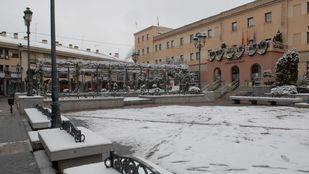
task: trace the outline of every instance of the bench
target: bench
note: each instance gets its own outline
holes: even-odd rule
[[[32,151],[36,151],[44,149],[43,148],[43,147],[39,139],[38,135],[38,131],[30,131],[29,130],[28,135],[32,149]]]
[[[26,116],[33,130],[47,129],[51,127],[51,119],[46,115],[41,112],[36,108],[29,108],[25,109]],[[61,116],[62,121],[68,121],[68,118]]]
[[[301,98],[291,98],[273,97],[264,97],[246,96],[230,96],[230,99],[234,101],[235,104],[240,104],[240,101],[250,101],[252,105],[253,104],[255,105],[259,102],[268,102],[272,105],[277,105],[278,102],[293,104],[302,102],[304,100]]]
[[[71,135],[75,132],[67,132],[67,130],[58,128],[48,129],[39,130],[39,139],[42,144],[47,155],[49,159],[54,165],[60,173],[66,168],[74,167],[87,164],[101,162],[103,161],[103,154],[107,155],[110,150],[112,145],[111,141],[98,135],[86,128],[82,127],[77,127],[78,131],[81,131],[83,137],[79,142],[75,135]],[[75,128],[69,127],[69,131]]]
[[[86,165],[70,168],[65,169],[63,173],[66,174],[80,174],[78,173],[85,174],[83,173],[92,174],[100,174],[98,173],[107,174],[120,174],[124,173],[145,174],[171,174],[171,173],[161,168],[155,164],[151,162],[139,157],[127,156],[123,156],[116,154],[112,151],[111,151],[109,157],[103,162]]]

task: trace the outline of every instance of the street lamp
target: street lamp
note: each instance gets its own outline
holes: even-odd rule
[[[133,58],[134,63],[137,63],[139,55],[140,54],[136,51],[134,51],[132,55],[132,60]]]
[[[24,16],[23,16],[25,24],[27,27],[27,56],[28,60],[27,77],[28,81],[27,88],[27,96],[33,96],[33,76],[32,71],[30,67],[30,24],[32,19],[32,15],[33,13],[30,9],[28,6],[24,12]]]
[[[61,127],[61,122],[59,100],[59,87],[58,74],[56,62],[56,44],[55,25],[55,4],[54,0],[50,0],[50,11],[51,31],[51,58],[52,72],[51,77],[52,75],[52,103],[51,105],[52,109],[52,113],[51,118],[52,118],[51,122],[52,124],[52,128],[57,128]]]
[[[206,40],[206,35],[199,33],[197,33],[193,39],[194,41],[194,46],[198,49],[199,55],[198,60],[199,58],[199,87],[201,90],[201,50],[203,46],[204,48]]]
[[[24,92],[23,87],[24,86],[23,83],[23,76],[22,78],[23,73],[22,60],[22,54],[23,46],[20,42],[18,45],[18,49],[19,53],[17,54],[19,54],[20,64],[19,63],[20,67],[20,89],[21,91],[19,92]]]

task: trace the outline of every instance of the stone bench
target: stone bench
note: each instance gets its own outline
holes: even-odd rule
[[[299,108],[309,108],[309,103],[295,103],[295,106]]]
[[[103,162],[86,165],[70,168],[65,169],[63,172],[65,174],[85,174],[83,173],[92,174],[111,174],[132,173],[137,173],[134,171],[136,171],[141,174],[143,173],[156,174],[172,174],[149,161],[145,159],[139,157],[127,156],[122,156],[114,154],[114,152],[111,152],[109,157]],[[130,169],[127,172],[126,169]]]
[[[264,97],[246,96],[230,96],[230,99],[234,101],[235,104],[240,104],[240,101],[249,101],[253,104],[257,104],[259,102],[268,102],[272,105],[276,105],[279,102],[293,104],[298,103],[303,101],[303,99],[301,98],[291,98],[273,97]]]
[[[47,129],[51,127],[51,120],[45,115],[37,109],[35,108],[27,108],[29,109],[25,109],[26,116],[33,130]],[[62,116],[61,117],[62,121],[68,121],[68,119],[66,117]]]
[[[32,149],[32,151],[36,151],[44,149],[43,148],[43,147],[39,139],[38,135],[38,131],[30,131],[29,130],[28,135]]]
[[[102,162],[103,156],[101,155],[107,155],[111,148],[112,142],[107,139],[102,137],[83,127],[78,127],[78,128],[86,138],[83,142],[75,142],[74,137],[64,130],[59,128],[39,130],[39,139],[42,144],[49,159],[53,163],[60,173],[66,168],[74,167],[91,163]]]

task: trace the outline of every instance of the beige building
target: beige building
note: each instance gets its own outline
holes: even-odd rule
[[[296,48],[300,52],[301,58],[299,73],[301,77],[306,75],[309,76],[309,0],[257,0],[252,2],[204,19],[195,22],[176,29],[152,26],[145,29],[134,34],[135,38],[135,48],[140,54],[138,62],[143,63],[184,63],[190,66],[192,70],[197,70],[199,57],[201,57],[202,67],[202,80],[204,84],[212,83],[215,79],[215,67],[219,68],[223,80],[227,84],[233,81],[233,67],[238,69],[238,76],[244,77],[240,82],[244,84],[251,80],[250,75],[245,78],[242,74],[253,74],[253,66],[257,64],[260,69],[260,75],[267,71],[274,73],[274,68],[276,60],[288,49]],[[237,47],[241,45],[246,46],[250,43],[259,43],[264,40],[271,41],[279,30],[282,34],[284,49],[278,49],[273,47],[270,41],[266,57],[275,57],[274,60],[265,61],[265,57],[261,56],[254,56],[253,59],[245,54],[241,60],[226,61],[227,58],[217,61],[210,61],[210,52],[215,51],[220,49],[223,42],[229,48]],[[200,56],[193,43],[193,39],[196,33],[201,33],[207,36],[205,46],[202,49]],[[272,65],[267,65],[272,62]],[[263,67],[263,64],[268,67]]]
[[[1,32],[0,35],[0,95],[7,95],[10,89],[16,88],[17,85],[20,85],[21,80],[25,84],[27,68],[28,67],[27,50],[27,42],[26,38],[19,38],[17,33],[9,35],[5,32]],[[74,46],[70,43],[69,46],[65,46],[57,42],[57,61],[63,60],[67,60],[71,59],[78,60],[104,61],[111,62],[123,62],[125,61],[118,58],[119,54],[115,52],[115,55],[108,55],[100,53],[99,50],[91,51],[91,49],[81,50],[78,46]],[[31,42],[31,48],[30,46],[31,53],[30,60],[32,69],[35,69],[37,64],[39,60],[44,59],[50,60],[50,45],[47,40],[43,40],[40,42]],[[89,80],[90,77],[85,77]]]

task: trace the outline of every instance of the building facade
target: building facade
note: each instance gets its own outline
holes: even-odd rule
[[[27,38],[19,38],[17,33],[9,35],[5,32],[1,32],[0,35],[0,95],[6,95],[21,88],[25,91],[26,82],[28,62],[27,53]],[[70,43],[69,46],[64,46],[57,42],[57,61],[75,60],[96,61],[119,62],[126,62],[123,60],[119,59],[118,54],[115,52],[115,56],[107,55],[100,53],[98,49],[94,52],[89,49],[85,50],[81,50],[78,46],[74,46]],[[36,69],[38,64],[40,60],[45,59],[50,60],[50,44],[48,44],[47,40],[42,40],[42,42],[31,42],[30,53],[30,61],[32,69]],[[59,74],[59,78],[60,84],[63,83],[60,87],[61,91],[68,86],[68,79],[65,75]],[[92,74],[88,74],[85,78],[85,83],[89,84],[92,79]],[[70,79],[73,80],[72,74]]]
[[[299,77],[309,76],[309,0],[257,0],[252,2],[204,19],[195,22],[176,29],[168,29],[158,34],[158,27],[153,26],[145,29],[134,34],[135,38],[135,49],[140,53],[138,63],[184,63],[188,65],[192,71],[198,71],[199,61],[201,57],[201,76],[203,85],[210,84],[219,79],[226,85],[230,85],[237,80],[242,85],[266,83],[264,82],[269,80],[267,74],[274,77],[275,65],[276,61],[289,49],[296,48],[300,53],[301,60],[299,66]],[[206,42],[200,54],[194,44],[194,37],[198,32],[207,36]],[[261,48],[263,54],[256,53],[252,55],[249,50],[252,48],[256,49]],[[242,55],[230,57],[235,52],[239,49]],[[265,44],[264,40],[268,43],[265,54],[263,51]],[[146,41],[141,39],[147,35],[151,37]],[[279,42],[274,43],[274,38],[279,38]],[[242,46],[246,50],[242,53],[241,50]],[[231,53],[228,56],[227,52]],[[223,55],[221,56],[223,50]]]

